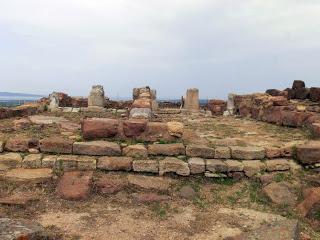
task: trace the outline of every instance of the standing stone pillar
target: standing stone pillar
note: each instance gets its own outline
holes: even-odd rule
[[[92,89],[88,98],[88,107],[93,107],[91,106],[100,107],[105,107],[106,105],[105,93],[104,92],[103,86],[99,85],[94,85],[92,88]]]
[[[191,89],[188,89],[186,94],[185,103],[184,102],[185,109],[192,111],[198,111],[200,107],[199,104],[199,90],[195,88]]]
[[[227,109],[228,115],[234,115],[235,104],[234,101],[235,94],[229,93],[231,94],[228,94]]]
[[[59,98],[56,92],[53,92],[53,93],[49,95],[49,100],[50,102],[48,108],[51,111],[57,111],[55,110],[59,109]]]

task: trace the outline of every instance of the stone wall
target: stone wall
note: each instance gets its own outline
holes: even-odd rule
[[[209,100],[207,106],[208,110],[210,110],[213,116],[214,115],[223,115],[223,114],[227,109],[227,102],[222,100],[211,99],[213,100]]]

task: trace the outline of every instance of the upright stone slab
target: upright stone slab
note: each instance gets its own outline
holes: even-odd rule
[[[103,86],[99,85],[95,85],[91,87],[93,88],[92,89],[88,98],[88,107],[94,106],[101,107],[105,107],[106,103],[105,95],[104,91]]]
[[[199,109],[199,90],[195,88],[191,89],[188,89],[186,94],[185,103],[185,109],[192,111],[198,111]]]
[[[228,93],[227,109],[227,115],[234,115],[235,106],[234,97],[235,99],[235,94],[230,93],[229,95]]]

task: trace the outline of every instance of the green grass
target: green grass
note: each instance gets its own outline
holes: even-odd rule
[[[170,208],[168,204],[163,204],[157,203],[152,205],[152,210],[153,212],[156,216],[157,217],[161,219],[166,219],[167,217],[168,212],[169,208]]]

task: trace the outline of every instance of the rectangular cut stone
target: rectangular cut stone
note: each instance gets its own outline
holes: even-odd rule
[[[25,156],[22,162],[22,167],[27,168],[40,168],[42,164],[42,154],[32,154]]]
[[[177,137],[171,135],[168,130],[167,123],[161,122],[148,122],[145,130],[140,135],[136,136],[137,141],[138,140],[150,142],[162,141],[166,141],[169,142],[174,141],[178,139]]]
[[[228,170],[228,168],[224,161],[216,159],[207,159],[206,162],[206,170],[211,172],[214,173],[220,173],[227,172]]]
[[[197,145],[188,145],[186,148],[186,155],[190,157],[195,157],[210,158],[208,159],[214,158],[215,154],[215,150],[216,149],[205,146]]]
[[[266,158],[270,159],[277,158],[281,157],[281,148],[271,147],[267,147],[265,148],[266,154]]]
[[[43,139],[40,141],[40,146],[41,152],[48,153],[67,154],[72,154],[73,142],[72,140],[62,138],[58,137],[53,137],[49,138]]]
[[[47,155],[49,156],[45,156],[42,160],[42,167],[45,168],[54,168],[57,160],[57,156],[55,155]]]
[[[245,147],[233,146],[235,147],[231,147],[231,151],[232,157],[233,159],[246,160],[251,160],[255,159],[256,160],[260,160],[265,158],[265,149],[260,147]]]
[[[63,156],[59,156],[57,159],[55,166],[56,169],[65,171],[76,170],[78,165],[77,163],[78,161],[78,156],[74,155],[61,155]]]
[[[173,156],[184,155],[185,153],[185,148],[183,144],[181,143],[175,143],[171,144],[152,144],[148,146],[148,153],[151,155],[156,155]]]
[[[188,165],[189,164],[177,158],[169,157],[168,157],[163,160],[159,161],[159,175],[161,176],[165,174],[166,173],[175,173],[178,175],[185,176],[189,176],[190,174],[190,170]]]
[[[215,158],[218,159],[230,159],[231,157],[231,152],[229,147],[219,147],[215,148]]]
[[[108,170],[118,170],[131,171],[132,169],[132,165],[133,159],[130,157],[100,157],[98,160],[97,164],[97,168],[99,169]]]
[[[191,89],[188,89],[186,94],[185,103],[185,107],[187,110],[194,111],[198,111],[200,106],[199,101],[199,90],[195,88]]]
[[[8,154],[4,154],[0,155],[0,171],[4,171],[13,168],[20,167],[22,162],[22,158],[20,154],[18,153],[6,153]]]
[[[130,145],[124,148],[123,150],[123,154],[129,157],[138,158],[147,158],[148,154],[148,150],[147,149],[144,145],[140,144],[135,144],[137,145]]]
[[[133,170],[136,172],[143,172],[158,173],[159,171],[159,162],[155,160],[136,160],[134,161],[133,162]]]
[[[303,164],[313,164],[320,163],[320,141],[312,141],[308,143],[303,145],[299,145],[296,147],[297,155],[298,160]]]
[[[84,119],[81,124],[81,127],[83,138],[87,140],[91,140],[105,138],[110,138],[116,136],[118,132],[119,124],[119,120],[106,118],[87,118],[89,119]]]
[[[78,165],[77,168],[79,170],[94,170],[96,169],[96,165],[97,161],[94,157],[88,156],[79,156],[77,160]]]
[[[205,172],[205,163],[204,159],[200,158],[190,158],[188,161],[188,163],[191,175],[192,174],[200,174]]]
[[[271,172],[274,171],[283,171],[290,170],[290,164],[289,160],[285,159],[275,159],[271,160],[268,160],[264,163],[266,163],[267,171]]]
[[[94,141],[90,142],[75,142],[73,146],[73,153],[75,154],[84,155],[105,156],[117,156],[121,155],[121,149],[119,145],[119,144],[113,142],[103,141]]]
[[[248,161],[243,161],[245,175],[248,177],[251,177],[260,173],[261,172],[266,170],[266,164],[259,160],[250,160]]]
[[[226,160],[225,162],[227,166],[228,170],[228,172],[242,172],[244,170],[244,166],[243,166],[242,162],[234,160]]]

